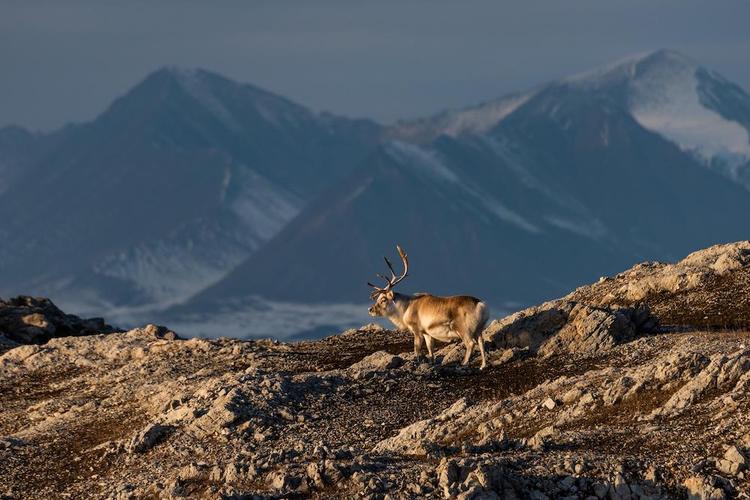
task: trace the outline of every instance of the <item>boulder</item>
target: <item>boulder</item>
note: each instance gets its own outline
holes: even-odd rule
[[[626,308],[603,308],[565,300],[547,302],[540,306],[530,308],[498,321],[493,322],[483,334],[497,348],[503,349],[524,347],[544,356],[565,353],[578,353],[593,354],[605,351],[621,343],[631,340],[640,334],[651,332],[657,327],[658,323],[645,305]]]
[[[132,453],[144,453],[152,448],[174,430],[174,427],[167,425],[163,425],[156,423],[151,423],[146,426],[133,437],[127,448],[128,451]]]
[[[177,340],[181,338],[173,331],[162,325],[148,324],[143,329],[144,333],[148,335],[158,339],[171,340]]]
[[[628,310],[617,310],[601,309],[581,304],[576,304],[569,314],[566,324],[553,336],[540,346],[539,353],[545,356],[566,352],[579,353],[595,353],[605,351],[620,343],[634,338],[636,333],[636,327]]]
[[[738,464],[743,467],[747,465],[747,459],[743,453],[735,446],[730,446],[725,453],[724,458],[730,462]]]
[[[711,481],[706,478],[699,476],[691,476],[682,483],[687,492],[687,498],[690,500],[722,500],[726,498],[726,495],[723,490],[714,486]]]
[[[93,318],[85,319],[69,314],[65,314],[48,299],[28,296],[19,296],[8,300],[0,299],[0,353],[16,344],[42,344],[55,337],[87,335],[98,333],[110,333],[118,330],[104,322],[102,318]]]
[[[398,368],[403,364],[403,359],[400,357],[384,351],[378,351],[365,357],[358,362],[353,364],[349,369],[352,372],[360,372],[383,371]]]

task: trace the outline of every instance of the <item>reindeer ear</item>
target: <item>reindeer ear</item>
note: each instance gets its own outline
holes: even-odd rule
[[[393,300],[394,294],[395,293],[391,290],[389,290],[386,294],[387,299],[389,300]]]

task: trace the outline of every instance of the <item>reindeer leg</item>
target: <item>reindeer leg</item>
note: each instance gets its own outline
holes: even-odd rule
[[[472,354],[475,345],[475,341],[469,338],[465,340],[464,339],[464,343],[466,348],[466,352],[464,358],[462,362],[462,366],[466,366],[468,364]]]
[[[414,352],[417,360],[422,359],[422,349],[424,340],[423,339],[423,335],[417,331],[413,332],[414,336]]]
[[[480,334],[477,340],[478,345],[481,356],[481,363],[480,370],[481,370],[485,369],[487,365],[486,358],[485,348],[484,344],[484,340],[481,334]]]
[[[433,351],[433,340],[430,336],[425,334],[423,336],[431,362],[434,364],[435,360],[434,354]]]

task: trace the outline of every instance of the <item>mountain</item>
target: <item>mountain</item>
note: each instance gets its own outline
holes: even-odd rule
[[[712,243],[746,238],[749,228],[750,194],[743,180],[748,127],[743,120],[748,97],[740,88],[674,52],[659,51],[482,105],[399,126],[387,132],[390,139],[357,170],[310,205],[265,246],[213,286],[199,294],[181,309],[212,310],[225,301],[251,296],[295,302],[366,302],[368,290],[364,283],[382,268],[381,255],[393,255],[395,243],[402,244],[411,257],[411,276],[403,288],[441,293],[474,293],[496,304],[530,303],[550,298],[569,288],[638,261],[672,258]],[[745,143],[736,139],[738,129],[744,131]]]
[[[654,52],[632,56],[593,70],[566,78],[554,84],[580,88],[590,94],[606,95],[634,118],[643,127],[661,135],[709,166],[750,188],[748,169],[750,165],[750,96],[741,88],[714,71],[703,67],[689,57],[671,50],[659,50]],[[527,101],[550,86],[546,85],[526,92],[519,92],[464,109],[448,111],[429,118],[402,122],[387,132],[390,137],[414,142],[427,143],[441,135],[456,136],[471,133],[486,133]]]
[[[207,71],[165,68],[151,74],[90,123],[72,127],[24,173],[14,178],[14,188],[0,197],[0,212],[14,215],[0,221],[0,235],[5,243],[0,250],[1,293],[49,293],[54,297],[65,297],[62,304],[79,303],[74,309],[142,305],[183,300],[219,278],[266,241],[324,189],[343,178],[378,141],[380,126],[367,120],[354,120],[313,112],[286,99],[250,85],[239,84]]]
[[[703,163],[750,189],[750,96],[742,89],[714,71],[700,66],[693,60],[677,52],[662,50],[653,53],[632,57],[613,65],[569,78],[568,82],[589,91],[608,94],[626,108],[639,124],[671,141]]]

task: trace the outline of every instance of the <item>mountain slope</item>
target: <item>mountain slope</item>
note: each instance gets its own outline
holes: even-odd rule
[[[16,183],[26,178],[32,178],[34,166],[39,159],[66,137],[74,127],[66,127],[56,132],[48,134],[34,133],[17,126],[8,126],[0,128],[0,197],[6,192],[17,187]]]
[[[575,199],[595,213],[618,239],[617,246],[626,248],[640,259],[671,259],[686,251],[717,242],[741,238],[748,226],[742,214],[750,199],[746,190],[739,185],[707,168],[698,158],[663,137],[644,128],[608,94],[591,92],[563,84],[550,86],[497,126],[489,135],[512,143],[526,154],[525,170]]]
[[[34,165],[34,175],[0,200],[0,211],[18,215],[0,223],[0,233],[7,242],[0,251],[0,267],[4,291],[51,292],[54,297],[75,292],[79,300],[128,305],[180,300],[214,281],[280,229],[311,198],[344,175],[377,141],[379,128],[375,123],[315,114],[290,101],[248,85],[240,85],[212,73],[165,68],[150,75],[93,122],[79,126]]]
[[[453,137],[469,133],[482,133],[492,128],[534,95],[534,91],[513,94],[463,109],[446,111],[432,117],[422,119],[399,122],[388,130],[387,135],[393,138],[415,143],[428,143],[442,135]]]
[[[642,126],[619,74],[630,74],[630,68],[619,66],[591,75],[560,81],[534,91],[495,124],[462,122],[465,128],[436,134],[443,117],[428,132],[437,138],[419,146],[393,141],[383,148],[361,169],[309,207],[256,254],[215,285],[193,299],[184,307],[210,310],[226,300],[255,295],[277,300],[329,302],[367,300],[365,282],[380,270],[381,255],[391,255],[396,242],[407,248],[412,260],[412,275],[403,288],[441,293],[474,293],[496,304],[539,301],[628,264],[647,259],[669,259],[705,245],[744,238],[750,227],[745,215],[750,209],[750,195],[744,187],[713,168],[692,148],[673,142],[667,134]],[[671,64],[670,54],[656,54],[649,64]],[[422,142],[425,134],[405,134]],[[476,108],[465,117],[478,116]]]
[[[0,129],[0,197],[9,188],[22,173],[24,165],[29,155],[35,141],[34,135],[27,131],[19,127],[8,126]]]

